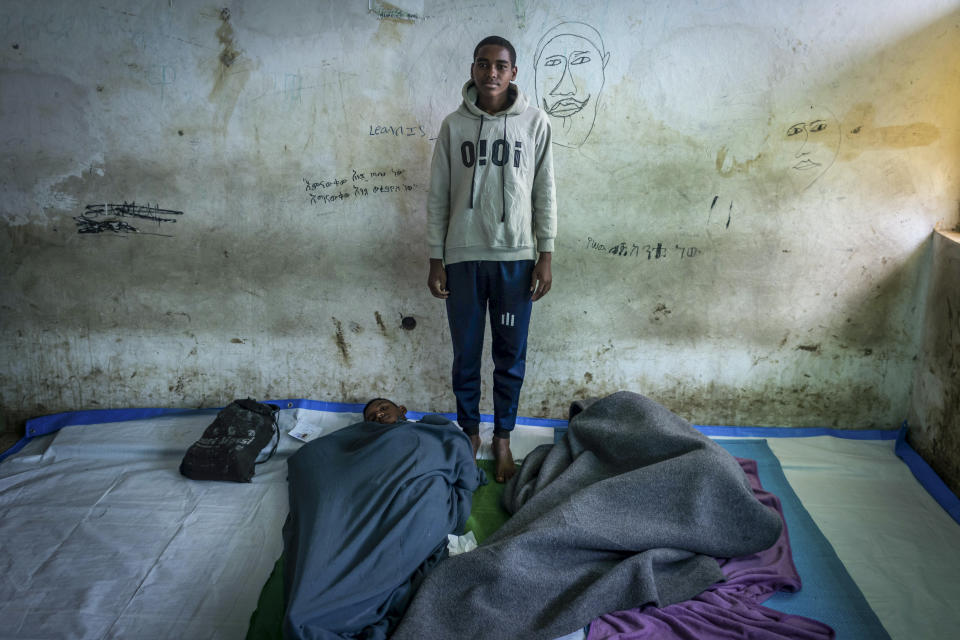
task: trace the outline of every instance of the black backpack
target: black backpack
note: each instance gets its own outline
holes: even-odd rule
[[[278,406],[261,403],[248,398],[235,400],[219,412],[215,419],[205,430],[201,438],[189,447],[180,465],[181,474],[195,480],[217,480],[241,482],[250,482],[255,472],[258,454],[276,434],[276,440],[270,453],[262,462],[268,460],[276,450],[279,440],[279,429],[277,421]]]

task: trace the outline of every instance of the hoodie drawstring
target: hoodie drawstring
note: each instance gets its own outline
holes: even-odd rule
[[[505,222],[505,166],[509,160],[510,153],[509,146],[506,149],[506,160],[501,165],[501,182],[502,204],[502,211],[501,222]],[[505,145],[507,138],[507,114],[505,113],[503,117],[504,119],[504,133],[503,138]]]
[[[477,166],[479,163],[479,150],[480,140],[482,136],[482,129],[484,121],[484,117],[481,113],[478,131],[477,140],[474,147],[477,151],[478,157],[475,158],[471,183],[470,203],[469,208],[473,210],[474,206],[475,183]],[[506,161],[501,166],[501,203],[502,207],[501,222],[505,222],[506,207],[505,204],[505,167]],[[507,134],[507,114],[504,114],[503,140],[506,142]],[[509,149],[507,152],[507,160],[509,160]]]
[[[474,148],[477,155],[475,157],[473,167],[473,172],[471,184],[470,201],[469,209],[470,207],[471,211],[474,207],[474,192],[476,176],[476,169],[479,162],[479,144],[482,133],[484,118],[481,113],[480,119],[480,123],[478,131],[477,140]]]

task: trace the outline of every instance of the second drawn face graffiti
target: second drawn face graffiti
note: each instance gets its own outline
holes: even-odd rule
[[[789,124],[784,128],[782,140],[788,153],[784,158],[791,181],[797,190],[802,190],[808,187],[829,169],[836,159],[840,147],[841,137],[839,124],[835,116],[827,109],[815,105],[811,105],[793,112],[788,120]]]
[[[548,30],[541,39],[534,56],[535,86],[538,106],[550,116],[554,126],[553,137],[554,144],[575,148],[581,146],[593,129],[599,97],[604,84],[604,71],[610,55],[604,50],[601,37],[593,27],[580,22],[564,22]]]

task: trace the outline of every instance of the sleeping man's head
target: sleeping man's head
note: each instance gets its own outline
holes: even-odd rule
[[[363,419],[368,422],[374,422],[384,424],[393,424],[406,418],[406,408],[401,405],[399,406],[390,400],[383,398],[374,398],[367,403],[363,410]]]

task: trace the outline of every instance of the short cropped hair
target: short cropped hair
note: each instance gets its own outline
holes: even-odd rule
[[[389,402],[395,405],[393,401],[386,398],[377,397],[368,401],[364,407],[362,413],[363,416],[365,416],[367,410],[374,402],[383,401]]]
[[[473,55],[473,60],[476,60],[478,54],[481,47],[489,45],[499,46],[507,49],[510,56],[511,65],[515,67],[517,58],[514,46],[505,38],[498,36],[488,36],[479,42],[476,46]]]

